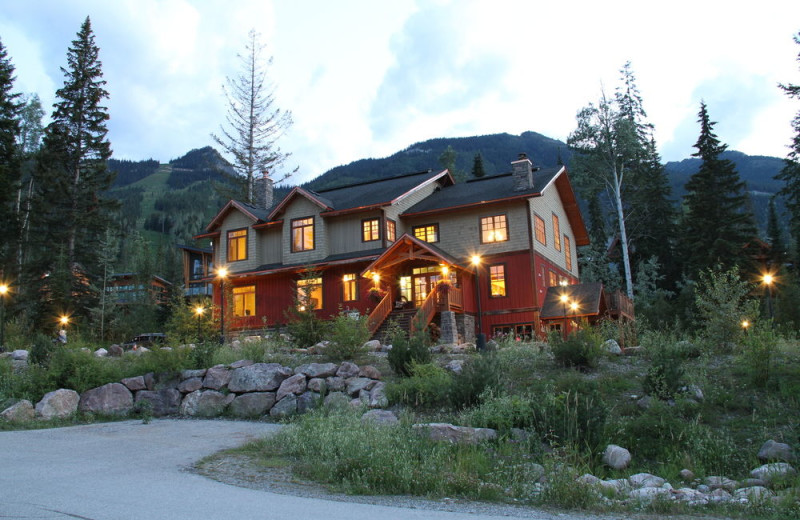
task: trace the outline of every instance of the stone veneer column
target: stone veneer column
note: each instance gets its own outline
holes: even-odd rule
[[[467,314],[460,314],[456,316],[457,330],[462,339],[462,343],[475,343],[475,320],[474,316]]]
[[[440,314],[440,335],[439,342],[445,344],[449,344],[458,343],[458,334],[455,311],[442,311]]]

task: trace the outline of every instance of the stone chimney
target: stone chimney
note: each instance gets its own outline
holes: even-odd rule
[[[272,207],[273,203],[273,195],[274,181],[268,176],[268,172],[264,171],[261,177],[254,178],[253,199],[253,205],[262,209],[268,209]]]
[[[533,188],[534,184],[534,171],[531,160],[527,156],[525,153],[520,153],[518,158],[516,161],[512,161],[513,183],[513,191],[525,191]]]

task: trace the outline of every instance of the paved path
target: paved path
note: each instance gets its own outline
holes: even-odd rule
[[[478,520],[492,518],[486,515],[415,509],[297,497],[227,485],[184,470],[202,457],[275,431],[278,426],[264,423],[213,420],[156,420],[146,425],[139,420],[32,431],[0,432],[0,518],[112,520],[203,519],[291,519],[350,520],[362,518],[387,520],[416,519]],[[529,512],[525,517],[543,519],[574,518],[568,515]]]

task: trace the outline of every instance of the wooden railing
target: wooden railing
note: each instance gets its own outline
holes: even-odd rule
[[[392,311],[391,291],[388,291],[368,317],[368,328],[371,335],[375,333],[383,322]]]
[[[418,330],[424,329],[431,321],[436,313],[438,305],[438,286],[435,286],[429,293],[412,319],[410,326],[410,332],[412,333]]]
[[[440,311],[459,310],[463,310],[463,289],[457,288],[450,284],[440,283],[437,287],[439,295],[438,303]]]
[[[618,290],[607,294],[607,300],[608,308],[612,315],[619,317],[625,317],[629,319],[634,319],[635,314],[633,301],[620,291]]]

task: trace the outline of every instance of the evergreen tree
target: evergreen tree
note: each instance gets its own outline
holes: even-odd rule
[[[291,112],[281,110],[275,106],[274,87],[267,79],[267,72],[272,62],[272,58],[265,58],[263,54],[265,46],[261,43],[259,34],[254,30],[249,31],[245,48],[246,54],[238,56],[241,64],[241,73],[234,78],[228,77],[224,89],[228,104],[227,127],[221,126],[221,136],[212,134],[212,138],[233,158],[233,166],[245,181],[244,196],[247,202],[253,202],[253,188],[256,175],[276,171],[284,165],[290,154],[282,152],[276,142],[292,124]],[[298,170],[296,169],[280,177],[277,182],[285,180]]]
[[[770,198],[768,208],[767,235],[771,249],[771,261],[781,267],[785,261],[786,250],[782,236],[781,229],[779,224],[775,202],[775,196]]]
[[[477,153],[474,158],[473,167],[471,172],[473,177],[478,178],[484,177],[486,173],[484,168],[482,155],[479,153]]]
[[[775,178],[784,181],[786,185],[777,193],[786,197],[786,204],[791,216],[790,233],[795,245],[795,259],[800,258],[800,129],[800,109],[792,120],[792,126],[794,134],[784,168]],[[800,99],[800,84],[780,84],[781,89],[791,98]],[[800,32],[793,37],[795,42],[800,46]],[[800,61],[800,51],[796,60]]]
[[[686,182],[685,209],[682,228],[682,255],[685,260],[684,273],[692,279],[701,271],[711,269],[718,265],[724,270],[743,265],[742,249],[756,234],[752,215],[747,209],[747,197],[744,184],[731,161],[721,158],[721,154],[727,149],[727,145],[721,143],[712,129],[716,123],[711,121],[705,103],[701,102],[698,121],[701,127],[700,135],[695,145],[697,151],[692,155],[701,159],[700,169]]]
[[[19,93],[12,93],[15,69],[8,56],[5,48],[0,40],[0,235],[4,239],[0,241],[0,281],[12,277],[16,248],[15,240],[11,237],[18,237],[18,220],[14,205],[14,197],[18,188],[20,165],[17,141],[20,130],[18,116],[20,110]]]
[[[51,122],[45,130],[44,142],[37,164],[34,182],[35,189],[31,238],[36,240],[29,268],[31,290],[50,295],[53,301],[48,303],[69,307],[81,311],[90,308],[97,297],[97,291],[91,289],[91,282],[99,269],[98,252],[109,215],[114,206],[110,200],[104,198],[113,181],[113,173],[108,170],[107,163],[111,153],[106,124],[109,117],[107,109],[102,103],[108,96],[102,76],[102,67],[90,21],[87,17],[67,53],[68,68],[62,68],[65,78],[63,87],[56,92],[57,99]],[[61,294],[41,290],[42,283],[47,284],[46,274],[53,270],[51,254],[52,250],[63,250],[68,271],[72,278],[70,290]]]

